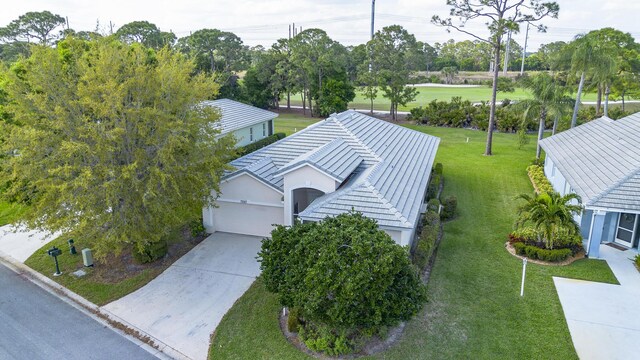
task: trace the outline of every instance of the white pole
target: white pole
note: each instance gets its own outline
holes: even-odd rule
[[[523,258],[523,263],[522,278],[520,295],[522,298],[524,294],[525,274],[526,272],[527,258]]]
[[[524,71],[524,68],[526,53],[528,38],[529,27],[530,23],[527,23],[527,27],[526,32],[524,46],[522,57],[522,61],[521,66],[520,75],[523,75]]]

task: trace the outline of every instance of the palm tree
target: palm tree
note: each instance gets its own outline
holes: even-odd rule
[[[545,73],[541,73],[525,82],[524,86],[532,91],[533,99],[524,100],[519,103],[518,106],[525,109],[523,116],[524,120],[537,115],[539,120],[538,139],[538,143],[536,153],[536,158],[539,159],[541,154],[541,149],[539,144],[543,137],[543,133],[546,126],[546,119],[550,116],[554,118],[554,134],[557,127],[557,123],[560,117],[569,111],[574,101],[566,93],[566,88],[557,84],[551,76]]]
[[[580,230],[578,225],[573,218],[573,215],[581,213],[582,209],[580,205],[572,203],[573,200],[581,201],[580,197],[574,193],[570,193],[563,196],[554,191],[552,192],[544,192],[535,196],[524,194],[519,195],[516,199],[524,199],[526,203],[518,207],[518,218],[516,222],[516,228],[527,224],[531,224],[542,239],[548,249],[552,249],[554,240],[560,234],[571,236],[578,234]]]
[[[581,94],[584,86],[586,76],[589,75],[597,82],[609,79],[615,74],[615,63],[604,47],[599,46],[589,35],[581,35],[577,36],[567,49],[571,55],[570,58],[571,67],[570,72],[573,74],[580,74],[580,80],[571,122],[571,128],[575,127],[577,122],[577,115],[580,103]]]

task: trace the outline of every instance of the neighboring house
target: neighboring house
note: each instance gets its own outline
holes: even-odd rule
[[[269,237],[274,224],[292,225],[295,218],[305,221],[317,221],[353,210],[358,211],[375,220],[399,244],[408,245],[412,242],[424,203],[428,182],[439,142],[439,138],[376,119],[354,111],[348,111],[332,116],[277,142],[231,162],[235,170],[228,173],[222,179],[216,208],[207,208],[203,210],[204,224],[209,232],[219,231]]]
[[[587,253],[590,257],[599,257],[599,243],[612,242],[628,248],[637,248],[640,237],[640,112],[615,121],[605,117],[587,123],[542,140],[541,145],[546,152],[545,173],[556,191],[562,194],[573,192],[581,196],[584,213],[576,219],[580,225]]]
[[[269,111],[228,99],[221,99],[212,101],[205,101],[201,104],[219,108],[221,115],[220,123],[221,127],[221,137],[229,134],[233,134],[237,140],[236,147],[244,146],[274,134],[274,120],[279,114]]]

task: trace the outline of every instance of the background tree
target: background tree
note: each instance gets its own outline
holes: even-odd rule
[[[212,124],[219,116],[214,110],[195,106],[217,90],[217,84],[203,75],[193,76],[194,64],[183,56],[165,48],[156,53],[139,44],[127,45],[109,40],[88,42],[67,38],[58,44],[57,48],[35,47],[30,58],[21,61],[5,74],[8,80],[5,90],[11,103],[8,109],[20,126],[10,126],[10,134],[2,147],[3,154],[15,151],[20,155],[1,159],[0,180],[10,180],[9,193],[25,190],[17,188],[26,180],[36,189],[28,194],[31,206],[23,219],[30,228],[57,231],[76,230],[87,238],[95,239],[97,255],[132,246],[139,251],[164,240],[176,228],[197,217],[202,208],[212,202],[210,191],[217,190],[220,178],[233,152],[233,141],[225,137],[216,141],[219,132]]]
[[[291,54],[291,63],[293,67],[293,71],[297,73],[296,77],[299,81],[298,89],[302,91],[303,95],[303,101],[307,100],[311,114],[314,115],[313,100],[317,104],[323,101],[321,90],[326,79],[331,78],[346,81],[347,77],[346,72],[348,53],[345,47],[330,38],[325,31],[318,29],[307,29],[293,37],[289,43]]]
[[[490,45],[494,56],[494,65],[492,95],[490,106],[489,122],[485,155],[492,155],[492,137],[495,123],[497,88],[499,69],[503,39],[507,32],[518,33],[520,23],[527,23],[533,24],[548,16],[557,18],[560,6],[555,2],[544,2],[540,0],[482,0],[475,2],[468,0],[447,0],[447,4],[451,6],[450,15],[460,19],[459,24],[454,24],[451,18],[443,19],[436,15],[431,19],[434,24],[442,26],[462,32]],[[469,31],[464,28],[467,22],[478,19],[484,20],[490,33],[489,37],[484,38]],[[545,31],[545,26],[535,25],[539,31]]]
[[[529,224],[540,234],[545,245],[549,249],[553,249],[554,242],[559,235],[563,235],[570,236],[579,234],[579,227],[573,218],[574,214],[580,214],[582,210],[582,206],[575,204],[580,202],[580,197],[573,192],[563,196],[554,191],[549,193],[545,192],[535,196],[531,196],[527,194],[521,194],[517,198],[526,202],[518,207],[518,218],[515,223],[517,227]]]
[[[389,99],[390,103],[390,113],[393,120],[397,120],[398,105],[405,105],[409,102],[415,100],[417,93],[417,88],[405,86],[409,83],[411,73],[416,70],[413,55],[418,47],[415,37],[399,25],[386,26],[381,30],[375,33],[373,38],[368,44],[372,52],[372,66],[377,78],[377,82],[385,98]]]
[[[539,119],[538,136],[538,143],[536,153],[536,159],[540,159],[541,152],[540,141],[542,140],[547,118],[551,116],[554,120],[553,130],[554,134],[557,127],[557,123],[559,118],[570,111],[573,101],[566,93],[566,88],[557,84],[551,76],[546,73],[541,73],[524,81],[525,87],[531,91],[534,99],[525,99],[518,103],[517,106],[525,109],[523,116],[525,121],[531,117],[536,117]]]
[[[61,33],[56,33],[55,30],[63,26],[66,22],[62,16],[46,11],[40,12],[27,12],[11,22],[5,27],[0,27],[0,40],[4,43],[0,45],[0,59],[7,61],[14,61],[20,56],[28,56],[30,45],[34,43],[46,46],[52,45],[59,37]]]
[[[322,84],[321,95],[318,102],[319,115],[324,117],[334,113],[342,112],[348,110],[348,103],[352,101],[355,97],[355,88],[349,83],[348,79],[341,79],[329,78]]]
[[[135,21],[125,24],[116,31],[115,36],[122,41],[129,44],[135,42],[143,44],[143,45],[157,50],[165,46],[171,47],[176,42],[176,36],[171,32],[162,32],[156,25],[146,21]]]
[[[388,234],[378,228],[377,223],[359,213],[340,214],[333,218],[329,217],[318,223],[299,223],[291,227],[276,226],[271,237],[264,240],[259,255],[263,279],[268,290],[277,294],[283,306],[301,309],[301,315],[308,325],[327,325],[333,330],[358,330],[371,334],[382,327],[393,325],[400,321],[409,319],[422,308],[426,294],[415,267],[411,264],[405,249],[395,243]]]

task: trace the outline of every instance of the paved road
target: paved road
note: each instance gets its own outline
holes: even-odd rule
[[[0,359],[83,359],[156,359],[155,357],[120,335],[89,317],[83,313],[5,267],[0,264]]]

